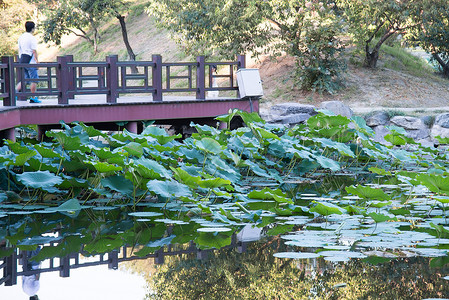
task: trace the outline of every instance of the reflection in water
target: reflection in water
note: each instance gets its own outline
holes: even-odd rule
[[[403,222],[372,224],[352,222],[351,216],[333,216],[323,219],[306,216],[278,217],[268,213],[261,215],[262,229],[253,225],[240,226],[248,222],[224,228],[212,220],[206,220],[210,215],[205,213],[204,218],[188,218],[180,214],[176,206],[171,210],[163,210],[153,204],[142,208],[142,212],[135,212],[126,206],[107,209],[91,208],[81,210],[76,216],[60,214],[12,214],[0,220],[0,237],[4,240],[0,249],[0,258],[4,260],[3,270],[12,277],[0,278],[0,299],[15,299],[2,297],[3,288],[15,285],[14,277],[47,271],[45,279],[56,273],[63,277],[72,276],[72,270],[78,270],[96,264],[115,269],[121,261],[137,260],[125,263],[129,269],[144,275],[151,287],[147,293],[147,299],[363,299],[420,299],[434,297],[449,297],[447,283],[444,278],[449,272],[444,266],[448,261],[444,241],[428,228],[413,231],[405,230],[411,226]],[[346,263],[326,261],[322,258],[304,259],[275,258],[274,254],[304,250],[309,253],[324,255],[322,251],[340,249],[339,255],[363,251],[363,261],[352,258],[361,256],[344,256]],[[33,256],[44,263],[40,269],[34,269],[23,261],[22,266],[25,270],[9,269],[25,252],[25,257]],[[378,256],[412,256],[424,251],[428,254],[442,256],[434,259],[411,257],[392,260]],[[144,257],[163,265],[155,266],[141,263]],[[82,262],[79,256],[100,258],[96,261]],[[264,239],[249,246],[248,252],[244,253],[246,242]],[[357,242],[346,243],[345,237],[354,237],[357,233]],[[379,245],[379,241],[385,242],[387,237],[391,239],[390,245]],[[232,249],[214,250],[225,246],[232,246]],[[38,295],[42,298],[44,286],[43,283]],[[30,288],[28,295],[38,293]],[[34,253],[27,252],[37,248],[41,250]],[[34,287],[39,283],[34,276]],[[398,240],[400,245],[395,244],[392,240]]]
[[[39,291],[40,287],[40,283],[39,281],[40,277],[40,273],[36,273],[28,275],[22,275],[22,288],[25,293],[30,296],[29,300],[38,300],[37,292]],[[24,254],[24,259],[22,260],[24,273],[28,271],[32,271],[40,269],[41,263],[32,259],[40,252],[41,248],[42,247],[38,247],[38,248],[32,251],[26,251]]]
[[[415,257],[387,261],[375,265],[363,260],[352,260],[346,263],[327,262],[321,258],[301,260],[275,258],[272,254],[283,249],[278,240],[274,239],[269,242],[252,244],[244,254],[231,250],[216,252],[206,261],[185,257],[170,257],[164,265],[158,266],[156,273],[148,279],[155,293],[147,295],[147,299],[409,299],[442,298],[449,296],[449,285],[443,277],[449,274],[449,268],[431,267],[429,258]]]
[[[236,242],[234,248],[206,251],[207,256],[198,255],[204,251],[186,251],[176,255],[164,257],[164,264],[156,265],[157,257],[146,259],[136,258],[122,263],[120,269],[125,269],[143,276],[148,284],[146,299],[321,299],[412,299],[441,298],[449,296],[449,287],[444,277],[449,274],[449,267],[445,267],[447,257],[430,258],[416,257],[394,259],[380,258],[352,259],[348,262],[329,262],[322,258],[312,259],[299,259],[277,258],[273,255],[284,251],[291,252],[292,247],[284,244],[282,237],[265,237],[261,241],[243,245]],[[51,270],[48,260],[44,261],[41,267],[29,260],[30,264],[26,263],[27,259],[38,254],[39,250],[32,253],[22,251],[23,268],[29,272]],[[101,263],[106,265],[115,260],[113,256],[105,255],[104,260],[96,263],[93,257],[86,261],[79,261],[77,269],[72,270],[87,269],[88,273],[94,273],[94,269],[88,270],[96,264]],[[249,228],[234,240],[247,240],[260,234],[256,228]],[[39,285],[31,285],[28,294],[36,294]],[[91,281],[97,281],[97,287],[102,278],[98,276]],[[45,273],[45,278],[51,277],[53,272]],[[143,299],[129,296],[125,299]],[[240,253],[246,247],[246,252]],[[109,270],[114,273],[119,271]],[[40,282],[35,280],[33,284]]]

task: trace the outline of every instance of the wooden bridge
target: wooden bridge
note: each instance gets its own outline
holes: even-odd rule
[[[117,55],[107,56],[105,62],[74,62],[72,56],[59,56],[56,62],[39,63],[34,66],[39,68],[38,89],[34,94],[28,89],[17,92],[14,86],[19,82],[25,87],[24,69],[28,64],[16,62],[13,57],[2,57],[0,65],[0,138],[15,139],[15,127],[26,125],[38,125],[38,135],[51,128],[60,128],[60,120],[68,123],[79,121],[100,129],[114,130],[117,126],[117,122],[127,122],[125,127],[130,131],[137,132],[142,129],[142,121],[154,120],[156,124],[168,124],[178,128],[187,125],[192,121],[202,124],[211,124],[216,116],[227,113],[231,109],[235,108],[247,111],[258,111],[258,99],[240,98],[236,78],[237,69],[245,68],[245,55],[238,56],[237,61],[223,62],[207,62],[203,56],[197,57],[196,62],[163,62],[161,55],[152,55],[152,61],[119,61]],[[43,103],[30,103],[22,101],[32,96],[37,96]],[[220,96],[207,97],[210,91],[218,91]],[[218,67],[219,73],[212,73],[213,65]],[[213,86],[213,81],[217,81],[219,86]]]

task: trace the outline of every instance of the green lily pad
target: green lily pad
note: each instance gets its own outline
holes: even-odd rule
[[[25,172],[21,174],[17,174],[16,177],[20,182],[26,186],[37,189],[40,188],[44,189],[53,187],[63,182],[62,178],[48,171],[37,171],[33,172]]]
[[[315,253],[299,252],[278,252],[280,253],[276,253],[272,256],[274,256],[278,258],[301,259],[308,259],[320,257],[320,255]]]

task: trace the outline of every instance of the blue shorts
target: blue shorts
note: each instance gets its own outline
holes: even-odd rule
[[[37,68],[24,68],[24,71],[25,79],[36,79],[40,78],[38,76]],[[38,82],[38,80],[28,80],[26,81],[27,83],[32,82]]]

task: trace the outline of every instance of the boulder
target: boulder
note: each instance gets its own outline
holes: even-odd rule
[[[337,115],[341,115],[349,118],[353,116],[353,112],[350,107],[344,104],[343,102],[339,101],[324,101],[326,102],[322,102],[320,108],[323,109],[328,110],[332,112]]]
[[[416,142],[421,144],[422,146],[430,148],[434,148],[435,147],[435,143],[432,140],[428,139],[424,139],[422,140],[416,140]]]
[[[421,119],[415,117],[405,116],[396,116],[390,119],[391,124],[401,127],[407,130],[419,130],[427,127]]]
[[[366,123],[367,125],[371,127],[383,125],[388,125],[390,120],[390,118],[387,112],[383,111],[378,111],[371,115],[365,117]]]
[[[391,143],[387,142],[384,137],[391,132],[383,125],[379,125],[372,128],[374,131],[374,136],[373,140],[376,142],[378,142],[385,145],[391,145]]]
[[[443,138],[449,138],[449,128],[446,128],[439,125],[434,125],[431,130],[431,135],[433,138],[437,136],[439,136]]]
[[[423,116],[420,118],[422,121],[426,126],[426,127],[431,128],[434,122],[434,118],[431,116]]]
[[[293,125],[305,122],[308,118],[312,116],[317,114],[315,106],[311,105],[302,104],[296,103],[281,103],[283,104],[278,104],[271,107],[268,114],[265,118],[268,122],[273,123],[282,124]]]
[[[406,130],[406,136],[415,140],[415,141],[428,139],[430,136],[430,130],[427,128],[420,128],[422,129],[412,130]]]
[[[301,104],[297,103],[280,103],[282,104],[277,104],[272,106],[270,109],[270,114],[273,116],[284,116],[296,114],[304,114],[315,115],[317,114],[316,109],[316,107],[312,105]]]
[[[276,119],[275,123],[279,123],[284,124],[294,125],[298,124],[303,123],[309,118],[311,117],[311,115],[306,113],[297,113],[299,114],[294,114],[283,117]]]
[[[443,128],[449,128],[449,113],[444,113],[436,116],[435,120],[434,125],[437,125]]]

